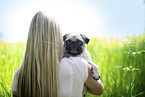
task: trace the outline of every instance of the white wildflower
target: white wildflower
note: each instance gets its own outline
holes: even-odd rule
[[[5,59],[5,55],[3,53],[2,58]]]
[[[138,54],[136,52],[132,52],[133,57],[135,54]]]

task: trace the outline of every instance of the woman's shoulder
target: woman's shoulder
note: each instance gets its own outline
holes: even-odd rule
[[[68,58],[63,58],[61,62],[63,64],[72,64],[72,66],[77,66],[79,68],[84,68],[86,71],[86,67],[88,70],[88,63],[84,58],[80,57],[70,57]]]
[[[12,90],[13,94],[16,94],[17,90],[18,77],[19,75],[20,68],[21,67],[17,68],[14,74],[12,85]]]
[[[71,60],[83,62],[87,62],[84,58],[76,56],[77,57],[67,57],[69,58],[65,57],[61,59],[63,60]]]
[[[18,76],[20,69],[20,67],[18,67],[15,72],[14,76]]]
[[[79,75],[79,73],[82,78],[84,83],[85,82],[88,76],[88,65],[89,67],[88,63],[84,58],[80,57],[72,57],[66,58],[68,57],[64,58],[63,58],[61,62],[61,68],[67,69],[65,68],[72,68],[70,69],[74,71],[72,72],[77,72],[78,77]]]
[[[73,63],[82,64],[86,64],[87,66],[88,63],[84,58],[80,57],[67,57],[69,58],[66,57],[64,58],[62,58],[61,63],[66,63],[64,64],[69,63]]]
[[[19,73],[20,69],[20,68],[21,67],[17,68],[14,74],[13,82],[14,80],[14,82],[18,80]]]

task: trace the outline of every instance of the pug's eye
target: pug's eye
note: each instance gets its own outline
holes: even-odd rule
[[[68,40],[64,43],[68,44],[72,42],[72,40]]]
[[[82,47],[83,43],[82,41],[78,39],[77,41]]]

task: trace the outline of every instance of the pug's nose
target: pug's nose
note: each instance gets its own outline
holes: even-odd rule
[[[75,44],[75,41],[72,41],[72,44]]]
[[[72,43],[72,45],[77,46],[77,44],[74,40]]]

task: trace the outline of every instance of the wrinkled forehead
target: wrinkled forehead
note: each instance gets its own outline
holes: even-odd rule
[[[70,35],[65,39],[67,40],[72,39],[70,40],[74,40],[74,41],[78,39],[82,41],[83,41],[83,37],[82,39],[81,35]]]

